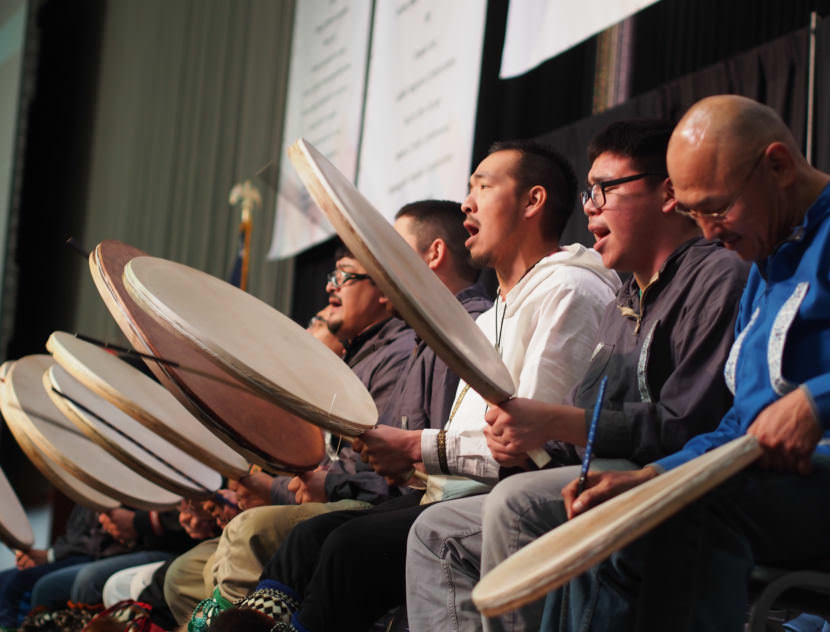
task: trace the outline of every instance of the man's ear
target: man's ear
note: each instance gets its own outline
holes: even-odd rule
[[[674,192],[673,185],[670,179],[667,176],[661,184],[663,197],[661,211],[666,214],[673,212],[677,204],[677,202],[674,196]]]
[[[524,216],[529,219],[541,214],[547,200],[547,191],[542,185],[535,185],[529,189],[526,195],[526,205],[524,211]]]
[[[428,247],[422,257],[425,261],[430,269],[434,271],[435,270],[442,265],[448,253],[448,249],[444,240],[436,237]]]
[[[765,156],[773,176],[779,188],[787,188],[791,186],[795,180],[797,175],[797,168],[795,160],[791,151],[787,145],[777,140],[766,147],[765,152]]]

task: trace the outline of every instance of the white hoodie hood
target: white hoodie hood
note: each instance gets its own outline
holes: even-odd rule
[[[508,318],[519,308],[526,298],[533,294],[539,284],[550,284],[550,275],[560,274],[569,274],[574,266],[592,272],[614,295],[621,286],[621,281],[616,272],[605,267],[599,253],[578,243],[563,246],[559,251],[541,259],[503,298],[507,308],[507,314]]]

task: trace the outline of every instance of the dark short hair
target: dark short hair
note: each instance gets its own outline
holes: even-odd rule
[[[593,163],[600,154],[609,152],[629,158],[639,171],[667,175],[666,154],[669,140],[675,124],[665,120],[645,119],[614,122],[597,134],[590,142],[588,148],[589,163]]]
[[[434,240],[439,238],[445,243],[454,263],[456,271],[461,277],[472,282],[476,281],[479,271],[472,263],[469,253],[464,244],[469,235],[463,225],[464,215],[460,203],[442,200],[423,200],[404,205],[396,214],[394,218],[408,217],[413,219],[417,246],[421,252],[425,251]]]
[[[343,258],[355,258],[350,249],[342,241],[338,239],[337,243],[335,248],[334,257],[335,262]]]
[[[542,228],[543,236],[548,239],[559,239],[574,208],[576,200],[577,181],[573,168],[566,158],[550,146],[531,140],[496,141],[489,149],[488,155],[501,151],[514,150],[520,152],[520,159],[513,175],[522,189],[527,190],[536,185],[544,187],[547,193],[547,202],[544,209]]]

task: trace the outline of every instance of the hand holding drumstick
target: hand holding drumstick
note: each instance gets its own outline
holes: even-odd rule
[[[367,431],[352,441],[352,448],[361,454],[361,459],[372,466],[377,473],[395,481],[400,481],[410,478],[415,467],[422,460],[421,447],[421,432],[417,430],[405,430],[384,425],[380,425]]]

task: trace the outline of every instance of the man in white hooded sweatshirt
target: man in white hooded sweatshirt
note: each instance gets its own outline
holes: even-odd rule
[[[550,528],[547,515],[563,487],[579,475],[580,458],[574,447],[585,445],[602,376],[609,378],[594,440],[592,469],[635,469],[683,446],[690,437],[711,430],[733,401],[721,373],[733,339],[732,330],[748,268],[732,253],[703,238],[693,221],[674,212],[673,188],[666,174],[666,150],[673,125],[662,121],[618,121],[599,133],[589,145],[588,187],[582,194],[583,209],[605,266],[631,274],[604,315],[589,369],[565,402],[535,401],[519,397],[488,410],[486,436],[495,459],[504,466],[521,465],[527,451],[543,445],[555,456],[547,469],[518,473],[502,480],[490,494],[442,504],[422,513],[409,533],[407,558],[407,602],[412,632],[431,630],[539,630],[543,601],[493,619],[482,619],[471,602],[471,591],[481,575]]]
[[[528,141],[495,144],[470,178],[470,191],[462,206],[469,238],[465,244],[474,262],[494,268],[500,285],[496,304],[475,321],[498,350],[515,383],[517,395],[561,403],[588,366],[602,313],[619,286],[618,275],[604,267],[598,254],[580,245],[559,246],[559,237],[573,209],[577,182],[569,163],[551,149]],[[262,573],[260,586],[240,606],[282,599],[280,611],[295,610],[292,616],[282,616],[287,630],[366,629],[389,609],[404,602],[405,541],[412,522],[430,502],[488,491],[498,480],[500,467],[491,454],[484,435],[486,402],[461,381],[449,419],[442,430],[409,431],[383,426],[364,433],[354,445],[381,475],[403,479],[417,465],[431,475],[426,494],[407,495],[362,512],[336,512],[309,520],[293,530]]]

